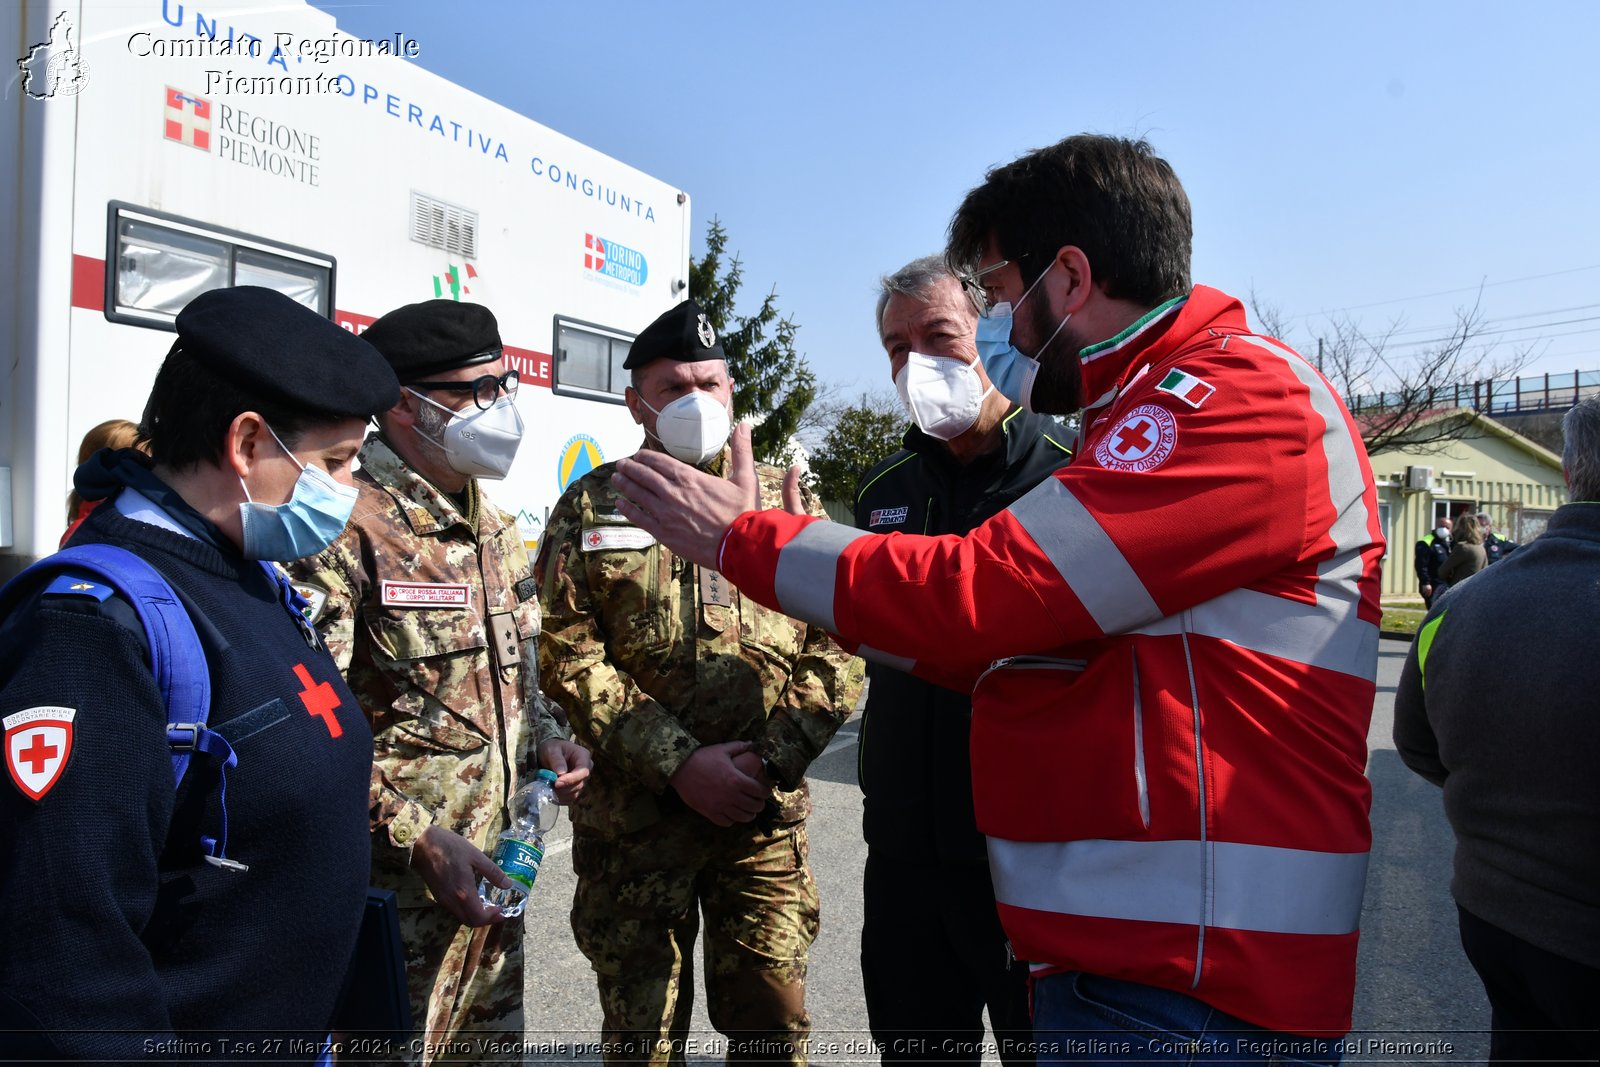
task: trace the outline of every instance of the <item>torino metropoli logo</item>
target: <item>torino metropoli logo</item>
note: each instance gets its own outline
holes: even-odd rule
[[[583,258],[585,269],[599,273],[607,277],[636,286],[643,286],[648,276],[648,264],[643,254],[620,244],[591,233],[586,233]]]

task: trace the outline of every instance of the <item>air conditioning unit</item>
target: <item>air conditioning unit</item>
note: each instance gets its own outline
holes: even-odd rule
[[[1406,470],[1404,486],[1407,491],[1424,491],[1433,489],[1433,467],[1408,466]]]

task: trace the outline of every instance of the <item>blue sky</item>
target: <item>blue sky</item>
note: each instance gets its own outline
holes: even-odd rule
[[[1409,358],[1477,297],[1503,354],[1529,349],[1528,374],[1600,368],[1600,69],[1600,4],[1590,2],[1468,3],[1297,3],[867,2],[481,2],[316,0],[357,37],[404,32],[421,42],[419,64],[691,193],[698,256],[708,218],[719,215],[745,265],[748,297],[776,285],[781,307],[801,325],[798,344],[821,379],[857,389],[889,386],[871,315],[879,275],[941,246],[950,212],[989,167],[1080,130],[1147,137],[1175,167],[1195,207],[1194,279],[1243,296],[1252,288],[1291,321],[1288,341],[1313,352],[1329,311],[1347,309],[1371,333],[1403,320],[1391,357]]]

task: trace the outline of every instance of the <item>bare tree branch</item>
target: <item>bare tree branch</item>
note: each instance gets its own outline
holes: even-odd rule
[[[1356,420],[1370,454],[1400,447],[1425,454],[1443,452],[1451,442],[1472,432],[1489,400],[1489,383],[1515,377],[1531,358],[1529,349],[1502,350],[1488,340],[1481,290],[1472,305],[1456,309],[1455,320],[1446,334],[1404,353],[1397,349],[1413,347],[1396,341],[1405,323],[1398,318],[1375,332],[1349,316],[1330,317],[1314,351],[1305,352],[1339,393]],[[1248,299],[1255,319],[1264,330],[1287,341],[1288,323],[1276,306],[1266,302],[1252,289]],[[1440,420],[1442,413],[1465,408],[1471,417]]]

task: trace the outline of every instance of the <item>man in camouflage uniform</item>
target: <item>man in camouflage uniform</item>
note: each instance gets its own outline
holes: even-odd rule
[[[403,385],[400,403],[379,418],[380,432],[368,438],[360,454],[359,499],[345,533],[323,553],[295,566],[296,584],[311,604],[313,619],[369,717],[375,741],[372,796],[374,884],[397,892],[416,1035],[441,1043],[463,1030],[485,1030],[520,1038],[523,1030],[522,926],[480,902],[476,886],[481,875],[505,886],[506,880],[485,853],[508,823],[507,798],[534,773],[529,751],[561,775],[557,791],[570,800],[588,773],[588,753],[570,742],[538,691],[536,662],[540,615],[529,560],[516,523],[485,498],[477,477],[502,477],[514,454],[521,427],[514,405],[515,375],[500,376],[501,345],[493,314],[477,305],[437,300],[398,309],[375,322],[363,336],[387,358]]]
[[[618,515],[607,464],[571,485],[551,514],[537,565],[546,624],[540,655],[542,685],[570,714],[577,740],[595,751],[596,771],[588,790],[574,809],[573,865],[578,881],[571,921],[579,946],[597,972],[608,1062],[682,1063],[691,1008],[693,946],[704,912],[709,1019],[729,1039],[728,1062],[803,1062],[810,1021],[804,1006],[805,957],[818,929],[818,901],[807,858],[805,770],[852,711],[862,681],[860,665],[823,632],[748,602],[715,573],[680,560]],[[732,382],[707,316],[690,300],[666,313],[636,338],[624,366],[634,374],[625,399],[652,447],[718,472],[726,461]],[[781,504],[783,471],[760,469],[766,505]]]

